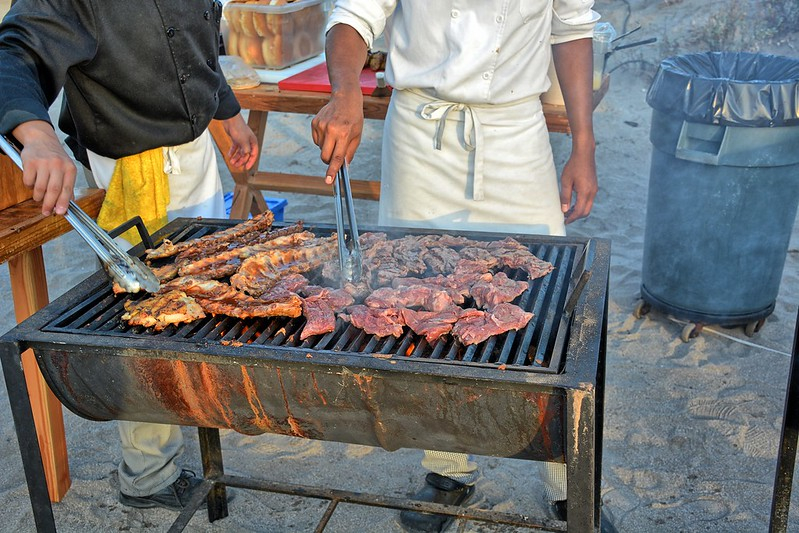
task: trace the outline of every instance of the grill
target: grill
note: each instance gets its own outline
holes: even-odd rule
[[[550,275],[533,281],[515,303],[536,315],[524,329],[492,337],[480,344],[465,347],[447,336],[432,345],[410,331],[399,338],[370,336],[340,319],[334,332],[300,341],[304,318],[241,319],[218,316],[158,331],[123,324],[124,302],[139,295],[114,296],[105,273],[96,273],[0,339],[0,350],[38,528],[55,528],[43,480],[38,447],[28,445],[35,434],[18,357],[27,347],[33,349],[43,375],[59,400],[77,415],[93,420],[133,420],[199,427],[211,520],[228,515],[222,485],[296,493],[280,485],[224,475],[217,428],[228,428],[247,434],[273,433],[379,447],[429,449],[567,463],[569,531],[588,531],[597,526],[609,258],[609,242],[596,239],[513,235],[516,240],[556,267]],[[302,494],[331,499],[332,510],[339,501],[441,512],[479,520],[564,530],[562,525],[518,515],[402,501],[338,491],[312,491],[303,486]],[[154,240],[166,237],[175,242],[199,237],[232,225],[233,221],[178,219],[157,233]],[[507,235],[451,233],[479,240],[499,240]],[[391,229],[390,237],[431,231]],[[312,227],[317,236],[331,233],[332,227]],[[191,516],[178,519],[172,528],[179,531]],[[524,279],[525,273],[505,270],[510,278]]]

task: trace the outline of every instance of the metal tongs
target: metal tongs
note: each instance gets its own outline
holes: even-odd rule
[[[346,161],[340,168],[334,182],[334,194],[338,248],[341,282],[342,287],[347,283],[356,283],[360,280],[362,272],[362,257],[350,183]],[[344,224],[343,214],[344,204],[346,204],[349,230],[349,239],[345,238],[346,230]]]
[[[65,218],[98,256],[105,270],[114,281],[126,292],[135,293],[141,290],[152,293],[158,292],[160,286],[160,282],[151,269],[140,260],[123,251],[108,234],[96,224],[94,220],[79,207],[74,201],[70,200]],[[0,135],[0,149],[7,154],[18,167],[22,169],[22,162],[20,150],[14,142],[4,135]]]

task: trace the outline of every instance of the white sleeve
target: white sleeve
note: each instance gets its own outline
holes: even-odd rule
[[[594,0],[555,0],[553,5],[552,32],[552,43],[557,44],[583,38],[592,38],[594,26],[601,16],[592,9]]]
[[[346,24],[354,28],[361,36],[370,50],[375,39],[383,32],[387,19],[393,12],[396,6],[397,0],[336,0],[325,31],[329,31],[335,24]]]

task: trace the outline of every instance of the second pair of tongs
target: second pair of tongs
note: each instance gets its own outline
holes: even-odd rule
[[[96,224],[94,220],[79,207],[74,201],[70,200],[65,218],[98,256],[105,270],[116,283],[126,292],[135,293],[141,290],[152,293],[158,292],[160,286],[160,282],[151,269],[140,260],[123,251],[107,233]],[[4,135],[0,135],[0,149],[7,154],[19,168],[23,168],[20,150],[15,143]]]
[[[356,283],[360,281],[362,270],[362,259],[357,225],[347,165],[346,161],[339,170],[333,185],[340,270],[342,288],[347,283]],[[347,220],[348,228],[345,228],[343,213],[344,207],[347,211]]]

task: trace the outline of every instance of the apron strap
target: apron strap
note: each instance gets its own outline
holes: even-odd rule
[[[482,126],[478,116],[473,107],[466,104],[437,100],[424,105],[421,110],[420,115],[424,120],[432,120],[437,121],[436,130],[434,137],[434,149],[440,150],[446,121],[451,111],[461,112],[464,120],[464,150],[469,151],[474,151],[475,159],[472,193],[472,198],[476,201],[484,200],[483,177],[484,160],[483,155],[483,135]]]

